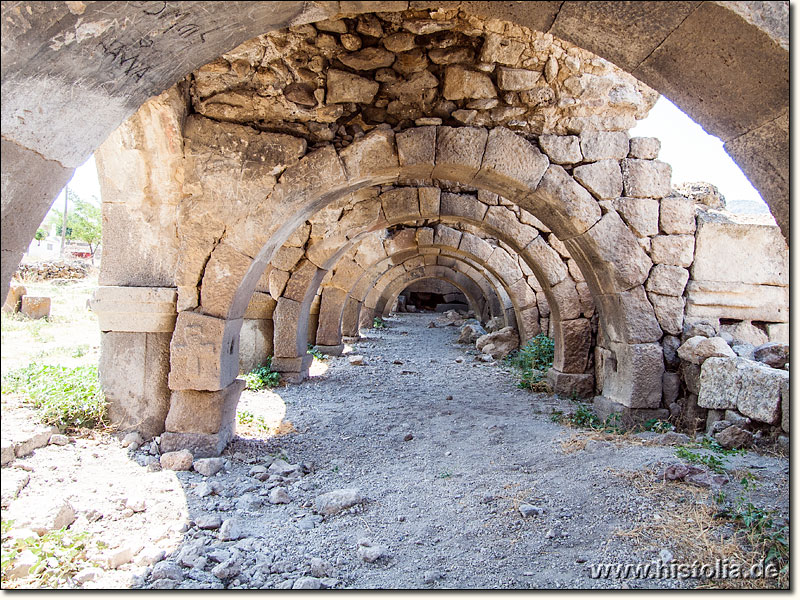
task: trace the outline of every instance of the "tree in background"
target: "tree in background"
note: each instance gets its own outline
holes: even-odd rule
[[[70,241],[77,240],[85,242],[89,245],[90,253],[93,261],[95,252],[101,240],[101,210],[98,206],[79,197],[71,188],[67,190],[70,207],[68,211],[66,229],[66,239]],[[61,235],[63,223],[63,213],[54,207],[50,212],[45,222],[48,228],[55,225],[57,235]]]

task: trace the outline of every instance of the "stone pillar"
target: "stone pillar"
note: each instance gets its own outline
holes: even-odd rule
[[[124,431],[139,431],[146,439],[163,433],[170,404],[170,392],[167,382],[170,369],[170,344],[177,317],[176,309],[177,295],[175,288],[103,286],[97,289],[91,302],[91,308],[97,314],[101,333],[100,382],[109,404],[109,415],[112,426]]]
[[[342,312],[342,318],[341,333],[343,337],[354,338],[359,338],[359,321],[362,303],[356,300],[352,297],[348,296],[345,302]]]
[[[260,292],[254,292],[246,310],[240,335],[239,367],[240,371],[246,373],[265,364],[267,358],[273,354],[273,337],[274,333],[273,314],[276,302],[270,295]]]

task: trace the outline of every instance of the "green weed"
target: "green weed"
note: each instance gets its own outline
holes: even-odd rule
[[[107,404],[99,382],[97,367],[92,365],[72,368],[34,364],[10,372],[2,379],[2,394],[21,394],[38,409],[43,423],[65,429],[92,428],[106,425],[107,413]]]
[[[695,464],[702,464],[708,467],[713,471],[720,474],[724,474],[726,471],[726,464],[719,458],[712,454],[701,454],[690,450],[685,446],[678,446],[675,451],[675,455],[679,458],[683,459]]]
[[[544,378],[547,370],[551,368],[554,357],[554,340],[542,333],[533,338],[522,348],[508,355],[505,360],[507,365],[518,371],[520,380],[518,384],[520,388],[533,390]]]
[[[237,413],[237,423],[250,426],[264,433],[269,433],[271,429],[262,415],[257,417],[254,414],[248,411],[242,411]]]
[[[384,320],[379,316],[373,319],[373,328],[378,329],[384,329],[386,328],[386,324]]]
[[[308,344],[307,354],[312,355],[316,359],[321,361],[326,359],[329,357],[324,354],[311,344]]]
[[[266,388],[272,388],[277,387],[280,383],[280,374],[272,370],[271,363],[273,358],[269,356],[264,365],[260,366],[244,376],[246,384],[246,389],[257,391]]]

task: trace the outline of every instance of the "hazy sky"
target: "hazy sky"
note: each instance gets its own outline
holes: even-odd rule
[[[764,204],[760,196],[738,167],[724,151],[722,142],[717,138],[709,135],[662,95],[646,119],[638,122],[636,127],[629,132],[631,136],[652,136],[661,139],[661,150],[659,159],[672,165],[673,184],[689,181],[704,181],[716,185],[729,202],[733,200],[748,200]],[[86,163],[77,169],[70,184],[82,199],[90,200],[94,196],[99,199],[100,193],[93,155]],[[63,191],[54,205],[63,210]]]

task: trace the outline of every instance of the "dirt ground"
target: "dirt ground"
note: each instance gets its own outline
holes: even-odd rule
[[[745,561],[755,558],[737,539],[731,522],[713,517],[721,498],[746,500],[789,521],[789,460],[763,450],[723,457],[728,483],[711,488],[655,479],[666,466],[682,462],[668,440],[653,433],[610,435],[561,425],[550,419],[553,411],[574,412],[578,406],[570,400],[517,388],[513,372],[502,364],[477,362],[474,347],[456,345],[458,327],[429,327],[433,314],[405,314],[388,319],[385,330],[370,330],[346,351],[364,356],[364,365],[352,365],[347,355],[315,362],[310,381],[269,391],[244,392],[239,407],[238,436],[224,453],[224,469],[210,477],[194,471],[157,470],[157,448],[149,443],[134,452],[108,432],[73,438],[65,446],[49,445],[3,468],[3,517],[19,529],[67,501],[78,516],[68,531],[89,533],[87,548],[74,567],[80,573],[63,587],[104,588],[534,588],[615,588],[772,587],[776,581],[749,582],[653,576],[593,577],[599,564],[648,564],[710,562],[717,558]],[[346,488],[357,503],[335,514],[319,515],[321,494]],[[3,421],[26,410],[4,397]],[[30,587],[24,577],[3,585]]]

